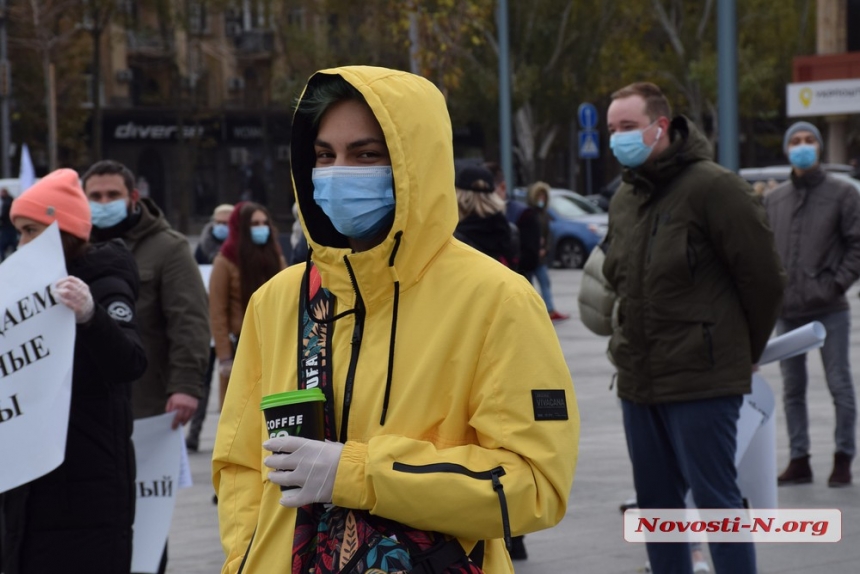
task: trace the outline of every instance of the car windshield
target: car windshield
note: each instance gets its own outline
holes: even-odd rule
[[[558,216],[567,219],[575,219],[587,215],[593,212],[587,211],[570,197],[561,195],[552,195],[550,201],[550,207],[556,212]]]

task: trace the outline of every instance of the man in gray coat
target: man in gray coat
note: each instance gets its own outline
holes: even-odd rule
[[[834,464],[828,483],[832,488],[851,485],[850,465],[855,452],[856,403],[849,358],[850,312],[845,293],[860,275],[860,196],[851,185],[825,173],[819,166],[823,141],[818,129],[809,122],[797,122],[790,127],[784,136],[784,149],[793,167],[790,179],[765,197],[764,204],[774,232],[776,247],[788,274],[788,282],[777,330],[780,335],[815,320],[821,322],[828,332],[821,354],[828,386],[834,402],[836,419]],[[805,354],[780,362],[784,384],[784,404],[790,443],[790,464],[778,478],[779,485],[810,483],[813,477],[809,461],[810,445],[806,402],[807,376]]]

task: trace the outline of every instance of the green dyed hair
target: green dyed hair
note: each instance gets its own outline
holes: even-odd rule
[[[315,128],[319,126],[321,118],[331,105],[344,100],[354,100],[366,104],[365,98],[358,90],[339,75],[326,75],[315,80],[313,86],[306,91],[305,97],[298,102],[297,112],[307,117]]]

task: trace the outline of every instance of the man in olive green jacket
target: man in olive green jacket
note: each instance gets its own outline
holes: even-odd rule
[[[98,242],[120,237],[134,254],[141,280],[141,288],[137,306],[137,313],[149,365],[144,377],[133,386],[134,418],[142,418],[175,411],[174,428],[187,422],[196,410],[208,361],[210,340],[207,295],[197,266],[184,236],[173,230],[156,204],[147,198],[140,198],[135,188],[132,173],[123,165],[110,159],[94,164],[83,177],[84,188],[90,201],[93,217],[92,240]]]
[[[683,508],[688,487],[698,508],[742,508],[742,500],[735,478],[736,425],[743,395],[750,392],[752,372],[777,319],[785,278],[765,214],[746,183],[735,174],[713,163],[711,146],[691,122],[683,117],[671,118],[669,103],[656,85],[639,82],[614,93],[607,115],[613,153],[625,168],[624,183],[611,202],[604,275],[618,295],[618,323],[610,341],[610,354],[618,370],[618,385],[639,508]],[[753,544],[711,544],[711,553],[717,572],[755,572],[755,556]],[[647,544],[653,573],[690,571],[689,544]]]

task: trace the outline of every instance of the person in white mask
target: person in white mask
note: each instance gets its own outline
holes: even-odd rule
[[[853,186],[826,173],[820,165],[823,142],[819,129],[807,122],[797,122],[788,129],[784,137],[784,150],[792,166],[791,178],[765,197],[764,204],[774,232],[777,248],[789,277],[777,330],[781,334],[814,321],[822,322],[828,332],[821,354],[828,387],[833,399],[835,414],[835,447],[832,471],[828,479],[828,487],[843,487],[852,484],[851,463],[855,453],[856,417],[856,400],[849,358],[850,336],[850,308],[845,293],[860,276],[860,197]],[[790,448],[790,462],[777,480],[781,486],[813,482],[806,400],[807,383],[806,354],[780,362],[783,379],[783,398]]]
[[[616,91],[606,114],[612,152],[623,167],[623,183],[611,201],[603,274],[619,300],[608,352],[618,372],[617,383],[639,509],[684,508],[688,488],[698,508],[743,508],[735,467],[737,424],[743,395],[750,392],[753,366],[763,351],[776,320],[785,281],[765,213],[746,181],[713,162],[711,145],[693,123],[683,116],[672,117],[671,107],[659,87],[650,83],[635,83]],[[754,545],[746,543],[711,543],[710,548],[716,572],[756,572]],[[656,574],[691,572],[689,544],[647,543],[651,569]]]
[[[219,498],[219,521],[226,558],[224,571],[253,573],[287,569],[294,573],[348,571],[359,562],[363,571],[462,572],[513,573],[509,551],[511,537],[550,527],[564,516],[577,457],[579,417],[570,374],[542,299],[520,275],[452,237],[458,221],[451,125],[443,95],[423,77],[389,69],[352,66],[318,72],[311,78],[295,113],[291,137],[291,165],[298,210],[310,248],[306,263],[284,269],[250,298],[221,416],[213,456],[213,482]],[[289,436],[260,441],[268,435],[260,409],[263,396],[316,387],[326,396],[325,441]],[[350,555],[353,540],[369,552]]]
[[[203,380],[209,358],[210,338],[207,294],[198,268],[185,237],[171,228],[163,213],[151,198],[141,198],[134,184],[134,175],[125,165],[112,160],[103,160],[91,166],[82,179],[92,214],[92,241],[99,243],[120,238],[133,254],[139,270],[141,285],[137,306],[138,321],[148,360],[148,367],[144,375],[133,385],[132,402],[135,420],[172,411],[174,428],[186,424],[195,413],[203,390]],[[166,548],[160,570],[166,569]]]

